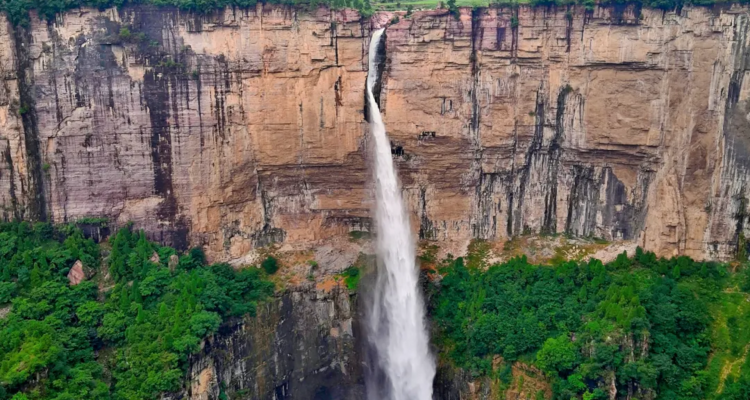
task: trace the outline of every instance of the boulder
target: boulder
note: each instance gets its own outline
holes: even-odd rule
[[[73,286],[77,285],[86,278],[85,273],[83,269],[83,265],[81,261],[77,260],[72,267],[69,272],[67,276],[70,285]]]

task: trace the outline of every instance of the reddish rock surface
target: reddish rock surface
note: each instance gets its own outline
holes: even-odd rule
[[[69,271],[67,277],[71,286],[77,285],[85,279],[85,273],[83,269],[83,265],[81,261],[77,260]]]
[[[661,255],[681,254],[724,259],[734,256],[740,231],[748,237],[746,188],[750,163],[747,69],[748,10],[736,7],[724,10],[684,7],[679,14],[643,9],[639,15],[602,8],[592,11],[520,7],[515,15],[509,10],[462,10],[458,20],[443,11],[418,12],[388,27],[381,104],[417,236],[462,249],[472,237],[493,240],[529,232],[559,232],[634,242]],[[368,21],[352,11],[300,11],[261,4],[254,10],[228,10],[200,16],[163,8],[85,9],[68,12],[49,23],[32,18],[29,28],[13,28],[4,19],[0,24],[0,68],[5,84],[0,90],[0,199],[4,218],[48,218],[59,223],[89,216],[108,216],[114,227],[132,221],[155,239],[183,248],[203,244],[211,259],[236,258],[273,241],[308,247],[329,236],[369,228],[370,208],[367,125],[364,119],[364,93],[370,28],[382,26],[392,14],[378,14]],[[119,35],[124,26],[132,35]]]

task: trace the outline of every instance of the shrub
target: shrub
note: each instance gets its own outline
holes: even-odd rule
[[[266,273],[270,275],[271,275],[275,274],[278,270],[279,269],[278,260],[272,256],[268,256],[261,264],[261,266]]]
[[[119,32],[119,38],[123,41],[129,41],[132,37],[131,31],[130,31],[128,27],[122,27]]]
[[[456,0],[447,0],[447,6],[450,14],[454,16],[457,19],[459,16],[459,10],[456,3]]]
[[[354,291],[357,289],[361,276],[359,267],[354,266],[350,266],[341,273],[344,278],[344,282],[347,287],[350,291]]]
[[[364,239],[365,240],[369,239],[372,235],[366,231],[362,231],[356,230],[354,231],[350,231],[349,234],[350,241],[355,241]]]

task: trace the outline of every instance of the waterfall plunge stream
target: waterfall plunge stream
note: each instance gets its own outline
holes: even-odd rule
[[[374,163],[376,190],[376,215],[378,274],[372,296],[368,318],[368,338],[374,350],[377,366],[384,376],[384,387],[377,395],[368,387],[369,400],[427,400],[432,399],[432,383],[435,373],[435,363],[429,349],[429,339],[426,327],[424,306],[418,285],[418,271],[415,261],[415,249],[408,216],[401,196],[400,185],[393,163],[390,144],[373,91],[378,78],[378,49],[384,29],[373,32],[369,49],[369,69],[367,79],[367,97],[371,130],[375,145]]]

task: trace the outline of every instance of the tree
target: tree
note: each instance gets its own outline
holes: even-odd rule
[[[278,260],[272,256],[268,256],[261,264],[261,267],[270,275],[272,275],[277,272],[278,268],[279,268],[278,264]]]
[[[41,272],[38,263],[35,263],[33,268],[30,274],[30,283],[32,288],[40,286],[42,282]]]
[[[541,369],[549,374],[555,373],[572,369],[575,365],[578,358],[577,349],[570,339],[569,335],[565,334],[555,338],[550,338],[546,340],[536,356],[536,363]]]
[[[456,3],[456,0],[447,0],[447,4],[450,14],[457,18],[459,17],[459,10]]]
[[[14,294],[16,289],[16,284],[12,282],[4,281],[0,281],[0,304],[6,303],[10,301]]]

